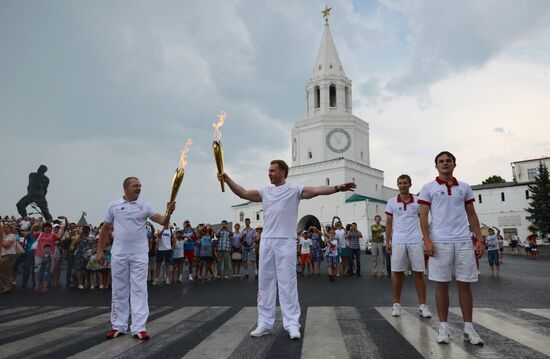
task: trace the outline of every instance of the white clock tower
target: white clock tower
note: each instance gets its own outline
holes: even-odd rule
[[[296,123],[292,130],[292,162],[287,181],[302,184],[306,186],[335,185],[347,182],[355,182],[357,187],[355,192],[338,193],[328,196],[320,196],[300,203],[297,233],[311,225],[318,226],[331,222],[334,216],[339,216],[344,223],[356,222],[366,238],[375,215],[383,215],[387,199],[397,194],[396,190],[383,186],[384,176],[383,171],[370,167],[369,124],[352,114],[352,82],[346,76],[331,34],[328,22],[329,9],[325,9],[324,14],[325,19],[323,33],[320,47],[311,77],[306,87],[306,118]],[[233,206],[235,223],[244,221],[244,218],[250,218],[254,226],[262,223],[261,203],[249,203]]]
[[[326,19],[320,47],[314,67],[312,75],[306,88],[307,115],[305,120],[297,122],[292,131],[292,166],[300,166],[340,158],[345,158],[367,166],[370,166],[369,149],[369,127],[367,123],[352,114],[352,82],[346,76],[338,54]]]

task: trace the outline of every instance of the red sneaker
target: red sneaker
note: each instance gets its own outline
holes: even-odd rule
[[[141,340],[149,340],[150,338],[149,334],[145,331],[142,331],[138,333],[133,335],[134,338],[137,338]]]
[[[126,334],[115,329],[113,329],[106,334],[106,339],[108,340],[113,339],[117,337]]]

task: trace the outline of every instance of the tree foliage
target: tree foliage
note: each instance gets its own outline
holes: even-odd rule
[[[540,230],[544,233],[550,233],[550,178],[548,169],[542,161],[539,164],[538,173],[535,177],[535,183],[528,186],[530,199],[529,206],[526,210],[529,214],[528,219]]]
[[[482,181],[482,184],[489,184],[502,183],[506,182],[505,179],[497,175],[493,175]]]

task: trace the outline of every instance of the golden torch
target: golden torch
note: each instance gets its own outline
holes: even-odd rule
[[[187,163],[186,156],[192,143],[191,137],[186,142],[184,148],[180,151],[179,165],[174,174],[172,181],[172,185],[169,202],[174,202],[177,196],[179,189],[184,178],[185,172],[185,167]],[[172,215],[172,211],[168,210],[166,212],[166,216],[168,219],[168,224]]]
[[[226,113],[222,111],[218,116],[218,122],[211,124],[214,128],[214,140],[212,145],[213,149],[214,156],[218,172],[218,174],[222,173],[224,170],[223,153],[223,149],[221,143],[221,138],[222,134],[220,130],[224,123],[226,115]],[[222,192],[225,192],[224,180],[221,178],[220,183]]]

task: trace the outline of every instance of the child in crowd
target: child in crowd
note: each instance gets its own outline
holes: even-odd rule
[[[338,241],[335,236],[335,231],[332,227],[328,232],[327,245],[328,250],[327,261],[328,272],[330,281],[334,281],[336,275],[339,262],[338,253]]]
[[[312,242],[311,245],[311,259],[313,263],[313,274],[320,275],[321,260],[323,260],[323,256],[325,245],[324,241],[321,237],[321,232],[317,228],[312,226],[310,229],[310,237]]]
[[[487,250],[488,260],[491,270],[492,276],[498,278],[500,274],[499,249],[498,236],[501,232],[495,227],[492,228],[489,228],[489,235],[485,238]],[[496,229],[497,233],[494,233]]]
[[[42,258],[39,271],[39,284],[42,293],[46,293],[48,291],[48,287],[51,279],[51,276],[55,266],[55,261],[54,257],[51,252],[51,244],[45,244],[44,248],[44,252]]]
[[[305,230],[302,233],[300,240],[300,261],[301,267],[300,276],[304,276],[306,267],[307,265],[308,272],[307,276],[311,275],[312,264],[311,263],[311,246],[312,242],[309,236],[309,232]]]
[[[213,278],[212,266],[213,260],[212,237],[212,232],[207,228],[205,227],[201,229],[200,235],[201,237],[199,243],[199,255],[200,259],[199,272],[198,272],[202,277],[201,279],[204,283],[209,271]],[[203,274],[203,270],[205,263],[206,265],[205,269]],[[210,278],[207,279],[210,280]]]
[[[92,253],[87,264],[86,269],[88,276],[89,289],[93,289],[99,285],[99,289],[104,289],[103,280],[103,272],[105,268],[103,265],[99,264],[96,260],[98,245],[97,241],[92,244]]]
[[[173,254],[174,269],[173,272],[173,281],[177,283],[182,283],[182,277],[181,279],[182,274],[184,258],[184,245],[185,241],[182,232],[178,230],[176,233],[176,237],[175,248]]]

